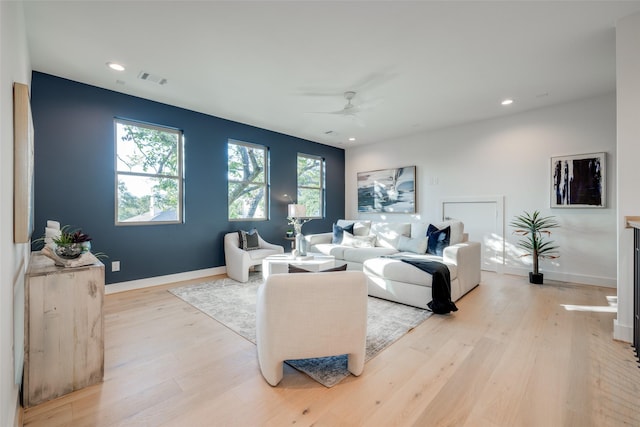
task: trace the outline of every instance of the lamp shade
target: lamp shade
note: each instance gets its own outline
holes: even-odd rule
[[[305,217],[306,215],[306,208],[304,205],[296,204],[289,204],[288,207],[288,216],[292,218],[298,218]]]

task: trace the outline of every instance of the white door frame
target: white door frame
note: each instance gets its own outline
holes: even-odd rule
[[[439,215],[444,222],[444,207],[446,203],[496,203],[496,222],[499,234],[499,248],[498,252],[502,262],[496,262],[496,269],[497,273],[501,274],[504,272],[505,254],[505,234],[504,211],[504,196],[498,195],[496,196],[475,196],[442,198],[439,207]]]

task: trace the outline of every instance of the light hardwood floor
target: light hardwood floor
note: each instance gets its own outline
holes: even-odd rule
[[[434,315],[367,363],[361,377],[350,376],[330,390],[287,366],[280,386],[270,387],[260,375],[254,345],[171,294],[166,289],[185,283],[108,295],[105,304],[105,382],[24,411],[25,426],[441,426],[640,426],[640,370],[629,345],[612,340],[613,312],[609,312],[608,297],[615,295],[615,289],[554,283],[539,286],[528,284],[525,278],[483,272],[483,283],[458,302],[459,312],[445,316]]]

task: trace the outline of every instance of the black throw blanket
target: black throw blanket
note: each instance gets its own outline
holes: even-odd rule
[[[451,299],[451,292],[450,273],[448,267],[443,263],[435,261],[419,260],[414,258],[404,257],[392,257],[392,258],[401,260],[418,268],[427,273],[432,275],[432,301],[426,304],[432,312],[438,314],[446,314],[459,310]]]

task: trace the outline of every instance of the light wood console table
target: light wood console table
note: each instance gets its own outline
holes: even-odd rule
[[[23,406],[27,408],[101,381],[104,375],[104,337],[103,314],[104,292],[104,265],[100,262],[81,267],[67,268],[54,266],[53,261],[38,252],[32,252],[25,280],[25,347],[23,393]]]

